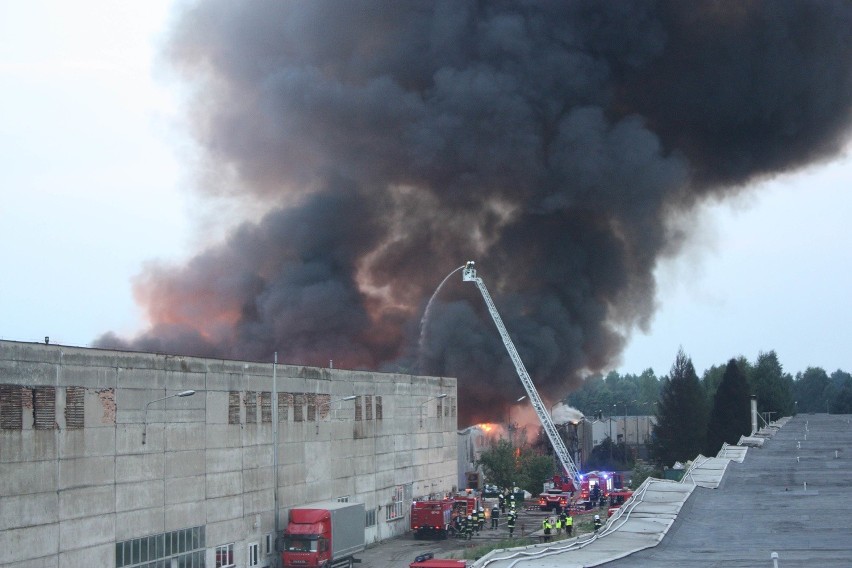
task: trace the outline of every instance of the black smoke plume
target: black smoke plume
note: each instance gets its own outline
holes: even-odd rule
[[[193,133],[203,151],[201,191],[234,193],[269,211],[183,265],[147,268],[135,288],[152,326],[135,339],[106,334],[98,342],[106,346],[269,361],[274,350],[287,363],[413,372],[459,377],[461,423],[501,419],[505,405],[523,391],[475,286],[451,278],[435,301],[420,342],[423,309],[443,277],[469,259],[475,259],[527,367],[545,399],[564,395],[582,373],[615,363],[632,329],[648,326],[655,307],[654,267],[662,255],[676,254],[689,216],[702,201],[738,192],[752,182],[832,158],[846,144],[852,111],[852,3],[845,1],[541,1],[256,1],[211,0],[187,6],[174,27],[166,56],[194,91],[189,109]]]

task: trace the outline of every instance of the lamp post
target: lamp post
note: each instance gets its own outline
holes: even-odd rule
[[[434,397],[428,399],[420,404],[420,427],[423,428],[423,410],[424,406],[428,404],[430,401],[438,399],[444,399],[449,395],[446,393],[442,393]]]
[[[177,393],[164,397],[150,401],[146,404],[144,421],[143,432],[142,445],[146,444],[147,422],[147,414],[150,404],[166,400],[170,398],[177,397],[186,397],[194,395],[197,392],[193,390],[188,390]]]

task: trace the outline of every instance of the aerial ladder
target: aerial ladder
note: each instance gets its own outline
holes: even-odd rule
[[[506,329],[491,297],[482,279],[477,276],[473,261],[467,261],[462,272],[463,282],[474,282],[480,291],[512,361],[529,399],[561,464],[570,477],[576,490],[580,490],[581,484],[581,477],[562,439],[558,433],[549,413],[544,406],[532,381]]]

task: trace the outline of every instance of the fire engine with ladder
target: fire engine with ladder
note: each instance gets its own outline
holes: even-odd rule
[[[463,281],[475,283],[479,290],[486,304],[490,314],[498,330],[528,397],[559,460],[573,488],[569,490],[574,491],[580,488],[583,480],[541,399],[505,327],[493,301],[482,279],[477,276],[474,261],[468,261],[464,266],[462,274]]]

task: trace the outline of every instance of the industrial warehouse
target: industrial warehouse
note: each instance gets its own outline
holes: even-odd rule
[[[217,560],[242,566],[271,566],[275,546],[276,504],[282,526],[291,508],[316,501],[363,502],[367,544],[402,534],[412,498],[453,492],[457,485],[457,382],[450,378],[222,360],[5,341],[0,342],[0,568],[54,566],[181,567],[217,566]]]

